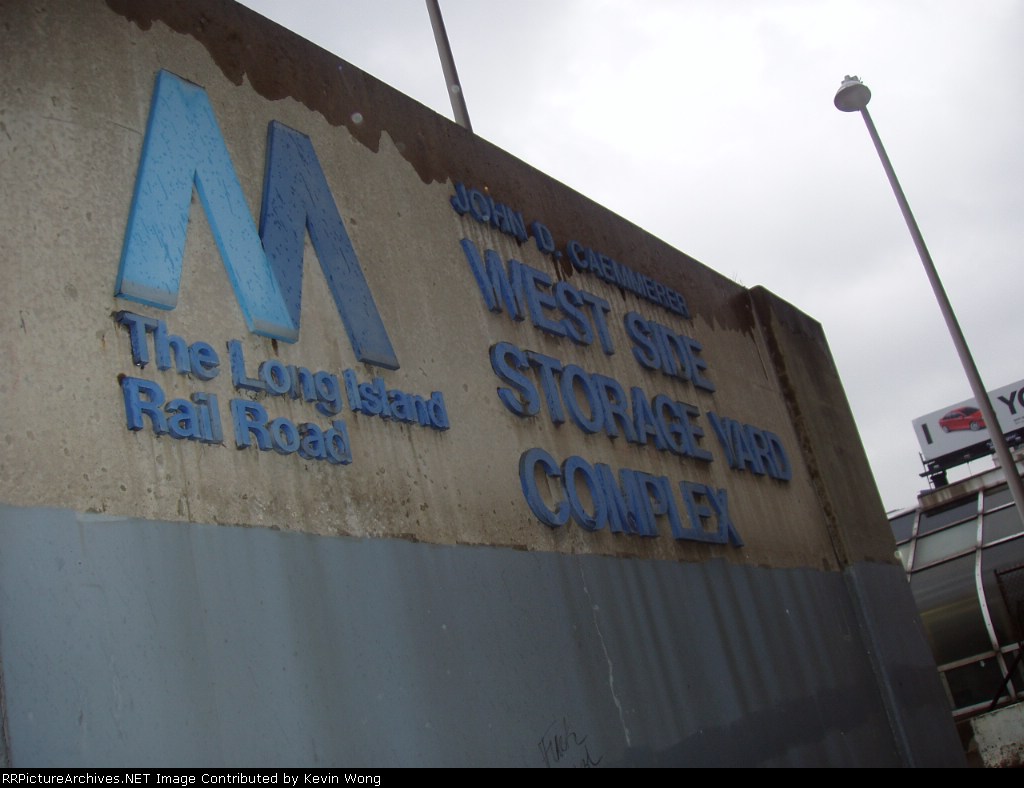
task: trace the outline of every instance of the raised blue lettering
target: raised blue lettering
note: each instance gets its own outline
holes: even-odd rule
[[[540,521],[551,528],[557,528],[567,524],[571,510],[567,501],[563,500],[558,501],[554,510],[549,508],[541,495],[537,485],[537,471],[538,467],[547,477],[559,478],[561,474],[559,467],[549,453],[539,448],[532,448],[521,455],[519,467],[521,486],[529,508]]]
[[[284,297],[297,333],[300,320],[303,270],[303,248],[306,230],[322,267],[327,284],[358,360],[387,369],[399,369],[399,363],[310,139],[305,135],[275,121],[268,126],[266,169],[260,224],[260,235],[266,255]]]
[[[265,255],[212,108],[204,89],[162,70],[157,77],[114,294],[162,309],[173,309],[177,302],[193,185],[198,193],[241,310],[252,332],[292,342],[299,334]]]

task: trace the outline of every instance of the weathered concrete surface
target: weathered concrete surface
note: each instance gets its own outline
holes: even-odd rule
[[[839,567],[846,550],[830,523],[842,519],[874,530],[882,516],[862,517],[874,493],[824,501],[821,493],[837,470],[863,484],[870,480],[845,401],[830,399],[831,423],[817,446],[806,440],[823,422],[799,426],[789,408],[806,386],[838,378],[819,335],[785,352],[807,354],[806,381],[779,380],[786,363],[767,342],[745,290],[353,68],[232,3],[104,3],[81,0],[71,3],[6,3],[2,33],[2,255],[7,285],[0,296],[5,354],[11,371],[0,383],[5,404],[0,429],[7,449],[0,473],[3,500],[152,518],[235,523],[361,536],[397,536],[427,541],[698,560],[715,556],[760,565]],[[113,298],[113,287],[155,75],[163,67],[206,88],[252,211],[259,205],[267,122],[277,119],[311,137],[403,366],[387,376],[387,386],[421,394],[443,390],[453,427],[445,434],[354,415],[347,419],[356,460],[344,469],[266,454],[127,431],[117,377],[133,373],[126,334],[110,317],[121,308],[166,319],[170,332],[222,349],[229,339],[241,339],[251,365],[268,358],[335,372],[354,367],[366,381],[377,371],[355,362],[311,248],[307,249],[301,341],[292,347],[247,334],[201,208],[194,204],[178,307],[166,313]],[[794,478],[786,483],[729,470],[706,421],[704,443],[717,457],[710,465],[554,425],[544,416],[519,420],[500,405],[487,353],[496,341],[507,341],[688,403],[778,433],[794,461]],[[525,507],[516,465],[523,450],[540,445],[560,460],[570,455],[727,489],[733,518],[747,545],[743,550],[587,533],[575,526],[549,531]],[[487,311],[459,246],[463,237],[563,277],[609,301],[616,355],[574,345]],[[585,277],[494,230],[454,213],[447,201],[458,179],[546,223],[560,244],[574,238],[684,293],[694,320],[683,321],[591,276]],[[631,309],[702,342],[715,393],[639,368],[620,320]],[[198,390],[195,381],[151,369],[146,371],[172,398]],[[272,414],[302,421],[310,408],[280,399],[266,403]],[[225,404],[233,394],[226,373],[205,386]],[[856,557],[892,561],[888,543],[858,549]],[[819,454],[837,449],[836,428],[848,453],[832,468]]]
[[[1024,703],[1017,704],[979,715],[971,719],[971,729],[974,733],[974,743],[983,766],[989,769],[1019,769],[1024,766]]]
[[[755,309],[797,438],[801,453],[807,466],[832,546],[841,565],[893,555],[893,540],[883,513],[883,507],[854,423],[848,417],[849,405],[820,324],[762,288],[755,288],[751,293]]]
[[[1024,766],[1024,704],[1020,703],[971,718],[970,723],[973,734],[973,744],[981,761],[982,765],[988,768],[1019,768]]]

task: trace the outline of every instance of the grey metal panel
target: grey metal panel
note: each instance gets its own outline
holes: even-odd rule
[[[852,594],[858,603],[869,652],[875,661],[879,684],[888,701],[888,708],[904,762],[909,766],[922,766],[957,759],[960,765],[966,765],[960,757],[962,746],[947,714],[938,714],[936,708],[944,702],[936,698],[935,674],[929,664],[932,659],[917,610],[906,604],[906,578],[886,566],[864,563],[852,567],[846,572]]]
[[[545,765],[544,743],[555,766],[589,759],[603,765],[896,765],[901,759],[843,575],[807,569],[775,570],[713,562],[689,564],[524,552],[483,547],[443,547],[392,540],[355,540],[232,527],[98,518],[66,511],[0,507],[0,653],[9,724],[10,761],[13,766],[80,765]],[[897,669],[921,676],[933,667],[917,655]],[[928,763],[958,763],[957,754],[927,753]],[[891,573],[903,582],[900,567],[876,567],[871,575]],[[555,733],[566,748],[554,759]]]

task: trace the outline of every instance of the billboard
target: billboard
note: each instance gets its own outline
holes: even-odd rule
[[[972,398],[945,407],[913,420],[913,425],[925,462],[942,464],[946,467],[953,467],[961,462],[993,452],[989,443],[991,425],[986,424],[976,400]],[[998,419],[998,426],[1002,433],[1009,436],[1024,428],[1024,381],[1018,381],[987,392],[991,405]]]

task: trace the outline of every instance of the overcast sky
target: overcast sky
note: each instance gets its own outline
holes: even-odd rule
[[[844,75],[857,73],[874,92],[870,108],[989,390],[1023,379],[1020,251],[1024,223],[1024,1],[1011,0],[440,0],[474,130],[485,138],[745,286],[763,285],[823,323],[887,510],[912,506],[925,482],[911,420],[972,395],[905,225],[860,116],[837,112],[831,101]],[[424,0],[242,0],[250,6],[448,117],[452,116]],[[992,464],[980,459],[968,470],[978,473]]]

